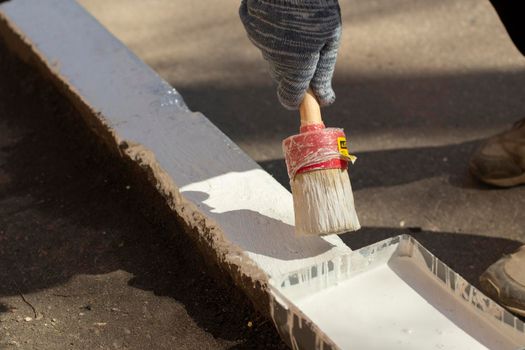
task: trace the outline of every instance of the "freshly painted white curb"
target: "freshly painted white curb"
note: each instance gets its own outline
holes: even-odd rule
[[[293,212],[291,194],[243,152],[202,114],[189,111],[178,92],[134,55],[73,0],[16,0],[0,5],[0,21],[27,44],[38,61],[92,112],[87,122],[103,126],[112,144],[121,150],[122,155],[151,170],[158,190],[187,225],[198,231],[202,241],[212,249],[218,262],[229,266],[229,270],[240,275],[234,280],[252,284],[268,295],[267,282],[269,277],[281,275],[351,251],[337,236],[324,237],[296,237],[293,231]]]

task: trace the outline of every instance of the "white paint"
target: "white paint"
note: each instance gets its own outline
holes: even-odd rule
[[[322,291],[294,301],[298,308],[318,326],[342,349],[379,350],[422,350],[426,349],[471,350],[493,349],[504,350],[515,350],[519,344],[500,333],[500,329],[496,328],[477,313],[475,309],[457,298],[426,271],[420,268],[409,258],[395,257],[390,262],[379,266]]]
[[[79,95],[85,103],[101,113],[98,117],[111,129],[118,144],[125,142],[131,145],[128,155],[135,158],[149,157],[177,200],[176,209],[189,224],[199,225],[199,220],[204,217],[213,238],[207,238],[225,261],[237,265],[242,272],[255,280],[297,269],[318,260],[322,260],[351,250],[337,237],[321,238],[317,237],[295,238],[292,230],[293,214],[291,195],[201,114],[189,112],[177,92],[106,30],[76,2],[69,0],[17,0],[0,5],[0,13],[31,45],[47,66]]]

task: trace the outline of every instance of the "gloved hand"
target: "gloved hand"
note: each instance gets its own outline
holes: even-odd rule
[[[341,18],[338,0],[242,0],[239,12],[241,19],[250,39],[261,51],[265,60],[269,62],[270,72],[278,84],[278,98],[282,105],[289,109],[297,109],[302,101],[307,89],[311,87],[320,105],[325,106],[334,102],[335,94],[331,85],[341,33]]]

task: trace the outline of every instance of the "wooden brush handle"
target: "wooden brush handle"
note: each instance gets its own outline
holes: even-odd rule
[[[305,126],[313,124],[319,124],[323,123],[319,104],[316,98],[311,89],[308,89],[302,102],[299,109],[300,113],[301,121],[301,126]]]

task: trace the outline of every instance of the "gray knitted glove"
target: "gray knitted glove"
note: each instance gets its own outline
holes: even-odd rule
[[[270,72],[278,84],[278,99],[287,109],[297,109],[301,103],[307,89],[311,87],[322,107],[334,103],[335,95],[331,85],[341,33],[341,18],[338,0],[242,0],[239,12],[241,19],[250,39],[261,51],[265,60],[269,62]]]

